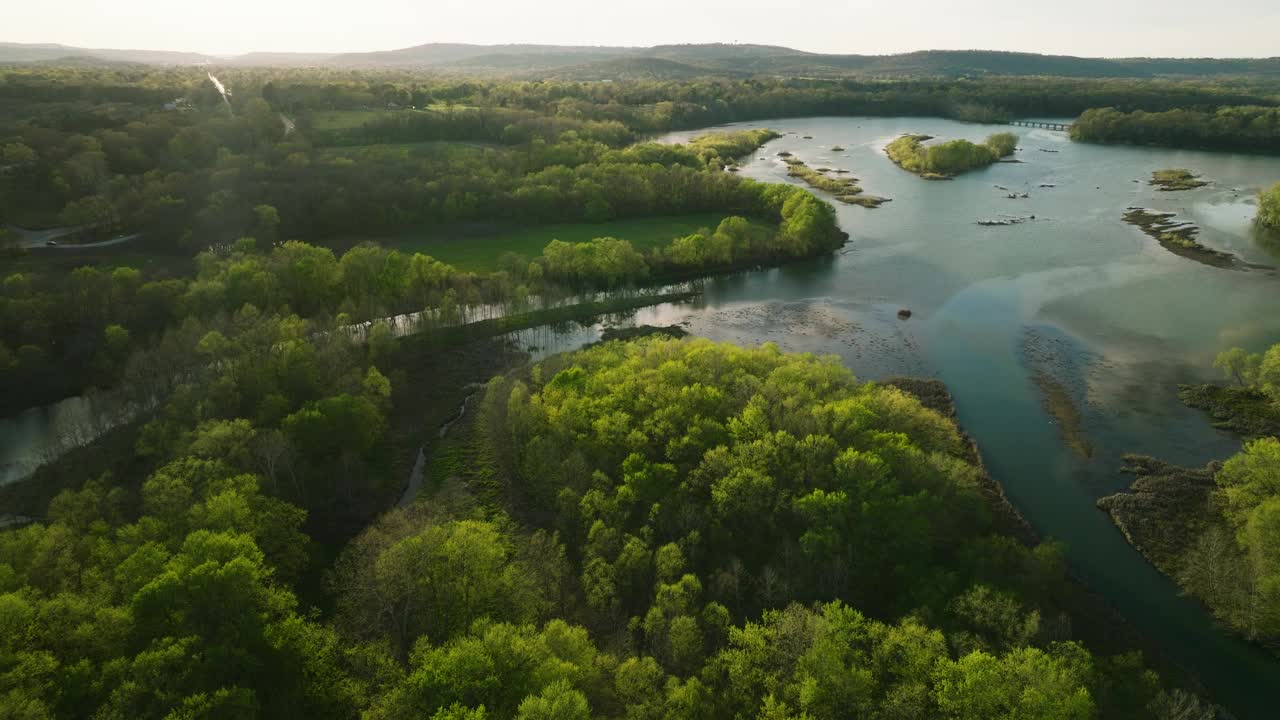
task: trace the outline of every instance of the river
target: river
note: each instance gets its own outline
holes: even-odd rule
[[[959,421],[976,439],[992,474],[1040,534],[1065,542],[1075,571],[1172,658],[1198,675],[1216,699],[1244,718],[1272,718],[1280,695],[1280,662],[1216,629],[1209,616],[1131,548],[1094,501],[1126,487],[1131,478],[1118,472],[1122,453],[1137,452],[1198,466],[1238,451],[1239,439],[1211,428],[1203,415],[1179,404],[1176,384],[1218,378],[1211,362],[1219,350],[1235,344],[1257,351],[1280,340],[1280,314],[1273,311],[1280,280],[1273,272],[1222,270],[1174,255],[1121,219],[1128,205],[1169,211],[1202,227],[1201,242],[1254,263],[1280,264],[1251,229],[1256,190],[1280,180],[1280,158],[1070,143],[1065,133],[919,118],[827,118],[768,121],[731,127],[769,127],[789,134],[772,142],[742,165],[741,175],[761,180],[793,183],[777,153],[787,150],[811,166],[850,170],[868,193],[894,199],[877,210],[837,204],[840,223],[852,235],[849,247],[833,258],[708,281],[697,304],[660,306],[638,312],[635,322],[661,325],[684,323],[692,334],[748,345],[774,342],[785,350],[837,354],[860,378],[875,379],[899,375],[938,377],[947,383],[957,401]],[[883,146],[904,131],[979,141],[991,133],[1011,130],[1021,135],[1019,164],[999,164],[944,182],[929,182],[896,168],[883,154]],[[1047,411],[1036,374],[1060,387],[1079,407],[1081,442],[1068,444],[1061,422]],[[1188,192],[1160,192],[1146,183],[1153,169],[1188,167],[1213,183]],[[1037,218],[1018,225],[985,228],[975,222],[1010,215]],[[583,342],[581,330],[551,350]],[[700,132],[673,133],[663,141],[681,141]],[[905,307],[914,314],[904,322],[896,314]],[[1008,199],[1009,192],[1029,193],[1028,199]]]
[[[831,258],[710,280],[697,303],[653,307],[636,313],[635,323],[685,324],[692,334],[749,345],[772,341],[786,350],[835,354],[866,380],[901,375],[939,377],[956,398],[960,422],[977,440],[992,474],[1040,534],[1063,541],[1075,570],[1172,658],[1195,672],[1219,701],[1247,720],[1273,717],[1280,690],[1280,662],[1216,629],[1209,616],[1129,546],[1094,501],[1127,486],[1129,478],[1117,472],[1125,452],[1137,452],[1195,466],[1239,450],[1238,438],[1211,428],[1202,415],[1179,404],[1175,385],[1218,377],[1211,360],[1230,344],[1258,350],[1280,340],[1280,314],[1272,310],[1280,281],[1274,272],[1222,270],[1176,256],[1120,219],[1129,205],[1165,210],[1202,227],[1201,242],[1252,263],[1280,264],[1251,228],[1256,190],[1280,179],[1280,158],[1070,143],[1064,133],[921,118],[815,118],[744,124],[789,133],[756,153],[740,170],[743,176],[771,182],[793,182],[776,153],[787,150],[811,166],[850,170],[868,193],[894,199],[877,210],[837,204],[841,226],[851,234],[851,245]],[[883,156],[883,146],[904,131],[973,140],[1011,129],[1021,136],[1018,164],[997,164],[947,182],[928,182],[895,167]],[[543,329],[517,335],[538,357],[595,340],[600,328],[579,328],[565,335]],[[1213,182],[1198,190],[1165,194],[1146,184],[1152,170],[1186,166]],[[1079,408],[1080,426],[1074,442],[1046,406],[1037,377],[1059,387]],[[979,227],[977,220],[1033,216],[1037,219],[1005,227]],[[662,138],[671,143],[699,133],[687,131]],[[914,313],[907,321],[896,316],[905,307]],[[1008,199],[1008,192],[1028,193],[1027,199]]]

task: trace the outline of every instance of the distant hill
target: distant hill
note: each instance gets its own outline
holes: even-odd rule
[[[405,67],[470,66],[492,68],[506,68],[521,62],[534,62],[540,66],[558,66],[588,62],[638,53],[640,49],[607,47],[531,45],[478,45],[435,43],[389,51],[342,54],[333,57],[330,62],[335,65]]]
[[[535,77],[554,80],[592,81],[615,80],[685,80],[708,76],[711,72],[708,68],[656,57],[624,57],[550,69],[521,72],[517,77]],[[715,75],[729,77],[746,77],[753,73],[740,71],[714,71]]]
[[[94,58],[111,62],[127,62],[151,64],[196,64],[217,59],[203,54],[172,51],[134,50],[122,49],[90,49],[54,44],[25,44],[0,42],[0,62],[54,62],[66,58]]]
[[[326,64],[336,56],[332,53],[296,53],[274,52],[254,52],[246,54],[219,60],[220,63],[248,66],[316,66]]]
[[[919,76],[1047,75],[1069,77],[1185,77],[1230,76],[1280,78],[1280,57],[1261,59],[1191,59],[1145,58],[1108,59],[981,50],[934,50],[892,55],[821,54],[768,45],[709,44],[667,45],[645,48],[516,44],[510,45],[482,45],[435,43],[388,51],[340,54],[259,52],[225,59],[193,53],[135,50],[89,49],[60,45],[0,43],[0,62],[52,62],[91,58],[105,61],[162,64],[214,64],[436,69],[446,72],[512,74],[527,77],[587,79],[619,79],[637,77],[673,79],[705,75],[738,76],[754,74],[817,77],[862,76],[874,77]]]

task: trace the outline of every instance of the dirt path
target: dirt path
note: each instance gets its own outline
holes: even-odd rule
[[[9,225],[8,229],[19,235],[20,239],[18,246],[29,249],[41,248],[58,249],[79,249],[105,247],[123,244],[138,238],[139,234],[124,235],[108,240],[90,243],[69,243],[50,246],[48,243],[74,234],[82,229],[81,227],[63,227],[40,230],[31,230]]]

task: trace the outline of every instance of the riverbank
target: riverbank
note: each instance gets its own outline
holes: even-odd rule
[[[1069,569],[1065,595],[1060,599],[1072,621],[1070,626],[1087,646],[1096,650],[1117,654],[1139,649],[1148,664],[1157,670],[1165,680],[1203,694],[1207,693],[1199,678],[1187,668],[1175,662],[1154,639],[1136,628],[1101,594],[1091,587],[1086,579]],[[955,400],[944,382],[934,379],[897,377],[884,380],[882,384],[893,386],[919,400],[921,404],[955,422],[967,449],[964,459],[979,470],[980,491],[986,500],[998,532],[1016,539],[1027,547],[1035,547],[1044,540],[1008,497],[1002,484],[992,476],[983,460],[978,443],[959,425]]]
[[[640,308],[667,303],[688,301],[699,295],[694,291],[630,295],[528,312],[454,326],[433,328],[397,339],[397,351],[388,369],[394,393],[406,387],[452,387],[485,380],[508,366],[521,349],[496,346],[474,355],[465,355],[473,343],[523,329],[564,322],[590,322],[595,318],[619,313],[628,314]],[[61,491],[78,487],[86,480],[105,475],[112,477],[143,478],[155,469],[148,459],[135,451],[138,433],[149,417],[143,416],[104,432],[93,440],[69,449],[53,461],[42,464],[27,478],[0,486],[0,512],[42,518],[51,500]],[[340,536],[357,532],[368,519],[404,488],[391,485],[387,497],[369,497],[369,507],[355,507],[347,501],[334,510],[351,521],[336,528],[319,528],[315,531],[325,536],[332,530]],[[406,466],[398,449],[421,447],[422,439],[411,438],[400,415],[400,432],[391,433],[390,475],[405,478],[412,461]],[[454,383],[439,384],[448,361],[479,370],[480,375]],[[455,409],[458,403],[445,392],[427,415],[429,427],[439,427],[429,421],[436,410],[445,414]],[[394,407],[393,416],[402,408],[420,405],[422,398],[401,397],[403,403]],[[463,357],[455,357],[449,354],[462,347]],[[129,488],[128,496],[136,495],[136,488]]]
[[[963,441],[965,449],[963,459],[979,470],[980,489],[995,520],[995,525],[1001,533],[1014,537],[1027,546],[1035,546],[1041,539],[1032,526],[1009,500],[1002,485],[991,476],[984,462],[976,441],[959,426],[955,401],[945,383],[937,379],[896,377],[882,381],[881,384],[892,386],[917,399],[923,406],[936,412],[955,423]]]
[[[1179,385],[1178,397],[1185,405],[1202,411],[1209,415],[1215,428],[1232,431],[1247,439],[1271,436],[1280,437],[1280,409],[1258,390],[1252,388],[1224,386],[1212,384],[1192,385]]]

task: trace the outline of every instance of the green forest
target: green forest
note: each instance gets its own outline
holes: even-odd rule
[[[878,276],[841,283],[834,276],[893,256],[888,226],[922,227],[888,209],[832,156],[862,150],[920,192],[947,192],[977,179],[998,203],[1031,199],[983,178],[1027,165],[1018,134],[998,132],[979,142],[914,134],[855,143],[835,137],[775,150],[815,139],[778,124],[789,118],[934,118],[997,125],[1021,118],[1076,118],[1070,138],[1101,154],[1117,143],[1266,154],[1280,151],[1280,92],[1264,61],[1098,60],[1002,53],[829,56],[723,46],[548,52],[538,73],[503,72],[460,46],[435,50],[484,72],[437,71],[389,59],[357,67],[316,60],[294,66],[149,58],[132,51],[0,64],[0,430],[5,443],[68,398],[92,404],[95,413],[42,446],[29,476],[0,484],[0,718],[611,720],[1225,720],[1235,699],[1210,689],[1086,583],[1063,543],[1037,534],[984,463],[984,450],[958,424],[966,411],[925,361],[940,307],[902,306],[890,288],[937,264],[923,295],[940,306],[968,281],[936,244]],[[1231,632],[1275,654],[1280,626],[1280,344],[1265,353],[1231,349],[1218,359],[1231,385],[1183,386],[1180,399],[1246,440],[1239,453],[1201,471],[1132,456],[1133,491],[1100,500],[1127,537]],[[1280,184],[1240,191],[1261,235],[1280,226]],[[918,374],[855,376],[838,357],[807,353],[817,343]],[[706,313],[701,331],[663,326],[674,302]],[[558,353],[546,335],[569,327],[601,340]],[[1141,170],[1185,190],[1209,186],[1191,170]],[[740,332],[756,311],[783,329],[768,339]],[[755,72],[725,67],[728,50],[759,53]],[[1029,241],[1017,247],[1064,265],[1072,258]],[[782,289],[756,304],[749,290],[764,277]],[[751,347],[683,335],[711,330]],[[1001,240],[965,249],[979,263]]]
[[[235,316],[239,341],[209,330],[197,346],[219,359],[205,378],[181,388],[139,435],[137,451],[153,469],[139,482],[117,484],[105,476],[54,498],[45,522],[0,534],[4,704],[28,717],[299,717],[448,718],[735,717],[1158,718],[1199,701],[1162,685],[1136,654],[1095,654],[1071,638],[1072,589],[1054,545],[1030,546],[997,530],[982,474],[954,425],[897,388],[860,383],[832,360],[693,341],[615,341],[489,383],[464,470],[469,482],[441,482],[430,501],[384,515],[348,543],[317,585],[310,527],[330,525],[350,501],[374,491],[382,474],[376,459],[394,390],[376,364],[395,350],[310,340],[297,317],[266,318],[246,310]]]
[[[1178,108],[1161,112],[1137,110],[1125,111],[1114,108],[1091,109],[1081,114],[1072,124],[1071,136],[1074,140],[1103,143],[1120,143],[1275,154],[1280,152],[1280,110],[1273,106],[1221,106],[1211,110]]]
[[[566,216],[548,212],[557,203],[591,213],[594,201],[579,194],[579,187],[610,188],[638,205],[628,212],[637,216],[716,210],[727,215],[717,226],[662,242],[648,251],[637,250],[627,239],[600,237],[578,242],[549,241],[534,258],[506,250],[497,253],[495,271],[464,273],[425,254],[361,245],[341,253],[284,238],[280,211],[263,203],[248,209],[243,228],[222,228],[222,241],[197,254],[193,275],[172,272],[169,267],[78,267],[70,273],[46,272],[37,266],[5,275],[0,286],[0,367],[6,371],[0,381],[7,408],[26,407],[92,387],[114,387],[129,371],[130,354],[155,344],[173,326],[231,313],[248,304],[265,311],[289,308],[309,318],[321,311],[341,324],[408,312],[481,303],[506,303],[523,308],[529,297],[621,288],[829,253],[845,241],[830,206],[798,188],[738,178],[719,169],[723,153],[743,154],[770,138],[768,130],[701,136],[687,146],[636,145],[610,153],[604,163],[574,170],[562,167],[528,176],[528,191],[517,191],[510,199],[557,221]],[[587,179],[599,172],[600,185]]]

